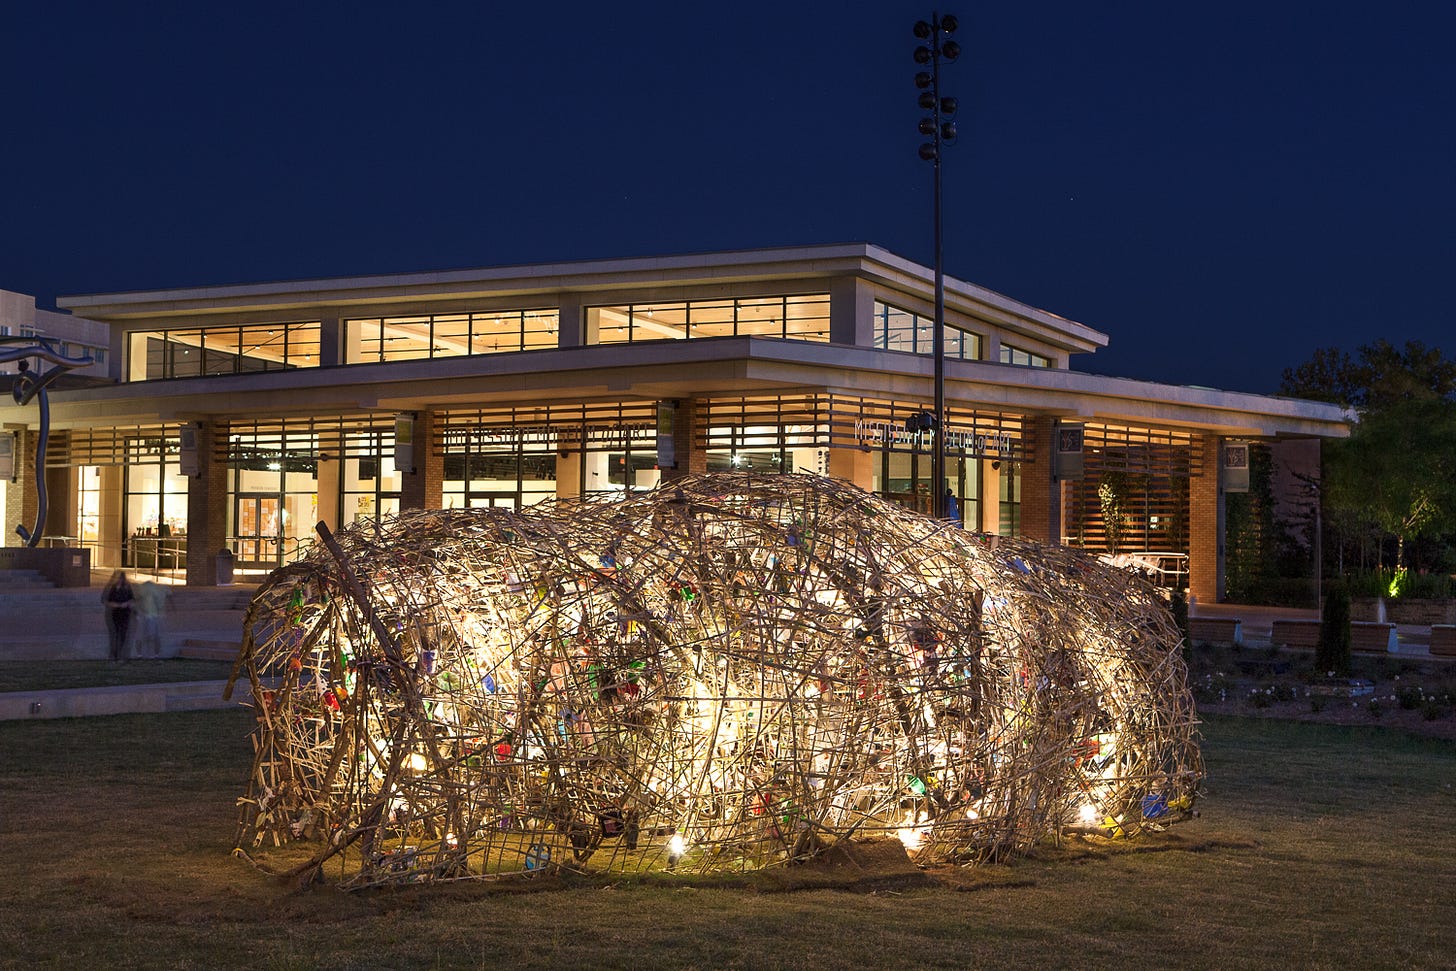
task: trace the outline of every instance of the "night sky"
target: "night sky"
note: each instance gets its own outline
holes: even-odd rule
[[[866,240],[928,265],[933,259],[931,167],[918,158],[913,22],[934,8],[904,2],[583,4],[439,3],[72,4],[63,1],[7,9],[0,69],[3,124],[0,288],[35,294],[43,307],[65,294]],[[1232,2],[1215,5],[1055,1],[952,6],[965,54],[945,72],[945,92],[960,97],[960,141],[946,153],[946,272],[1109,333],[1111,347],[1073,366],[1105,373],[1266,393],[1315,347],[1417,338],[1456,355],[1449,288],[1456,256],[1456,3]]]

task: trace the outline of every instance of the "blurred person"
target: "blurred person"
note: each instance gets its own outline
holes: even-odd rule
[[[118,569],[113,574],[103,591],[102,601],[106,609],[106,616],[109,635],[109,649],[111,662],[124,662],[128,661],[127,640],[135,596],[132,587],[123,570]]]

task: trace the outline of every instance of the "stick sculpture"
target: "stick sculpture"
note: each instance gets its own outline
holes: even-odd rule
[[[88,366],[93,362],[89,355],[71,356],[62,353],[55,341],[43,337],[28,336],[24,337],[0,337],[0,363],[18,362],[18,373],[12,383],[12,398],[18,405],[26,405],[33,399],[39,399],[40,423],[35,449],[34,483],[37,499],[37,509],[33,529],[19,523],[14,530],[29,548],[35,548],[39,543],[48,512],[48,496],[44,473],[50,426],[50,413],[47,388],[66,372]],[[33,357],[38,364],[50,364],[49,369],[33,371],[29,362]]]
[[[1128,837],[1188,813],[1203,773],[1178,633],[1155,589],[1070,549],[978,536],[913,513],[835,479],[734,474],[696,476],[626,499],[546,502],[519,514],[492,509],[419,512],[330,534],[308,559],[275,572],[256,593],[234,679],[246,675],[257,707],[256,754],[237,827],[239,853],[301,839],[318,839],[317,851],[291,872],[312,879],[333,863],[347,887],[570,869],[628,872],[746,870],[807,859],[840,840],[898,837],[921,864],[1004,859],[1073,828]]]

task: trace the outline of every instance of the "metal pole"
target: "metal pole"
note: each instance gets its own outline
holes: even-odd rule
[[[945,422],[944,359],[944,294],[941,157],[942,151],[940,90],[939,83],[940,51],[940,19],[937,11],[932,14],[932,70],[935,101],[934,114],[936,152],[934,162],[934,249],[935,297],[933,343],[934,371],[934,408],[935,422],[932,434],[932,511],[936,519],[945,519],[947,512],[945,474],[944,434]]]

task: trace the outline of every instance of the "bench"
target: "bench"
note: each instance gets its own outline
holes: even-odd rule
[[[1430,645],[1429,649],[1431,654],[1435,656],[1456,657],[1456,625],[1432,625],[1431,630]]]
[[[1276,619],[1272,621],[1271,644],[1290,647],[1315,648],[1318,644],[1321,622],[1317,620],[1286,620]]]
[[[1397,649],[1396,625],[1389,623],[1367,622],[1351,622],[1350,627],[1352,651],[1368,653],[1394,653]],[[1315,648],[1318,644],[1321,622],[1316,620],[1274,620],[1272,624],[1271,639],[1272,644],[1290,647]]]
[[[1372,653],[1394,653],[1397,649],[1396,625],[1389,623],[1367,622],[1351,622],[1351,647],[1353,651]]]
[[[1241,621],[1237,618],[1190,617],[1188,623],[1190,643],[1242,644]]]

